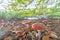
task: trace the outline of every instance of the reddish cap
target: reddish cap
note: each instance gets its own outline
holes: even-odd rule
[[[21,24],[32,24],[32,20],[25,20],[21,22],[23,23]]]
[[[33,23],[35,24],[32,24],[32,29],[37,30],[45,30],[45,25],[37,23]]]

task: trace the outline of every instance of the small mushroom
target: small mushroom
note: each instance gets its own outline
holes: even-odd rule
[[[32,24],[32,28],[33,30],[37,30],[38,32],[38,34],[36,34],[39,38],[39,40],[40,40],[41,32],[41,30],[45,30],[46,26],[42,24],[37,23],[33,23],[35,24]]]
[[[24,24],[32,24],[33,23],[32,20],[25,20],[20,23]]]
[[[28,28],[29,26],[30,25],[33,23],[32,20],[25,20],[21,22],[22,24],[27,26]]]

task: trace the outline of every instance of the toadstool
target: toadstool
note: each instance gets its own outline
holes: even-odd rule
[[[37,30],[38,32],[37,37],[38,35],[39,39],[40,40],[41,32],[41,30],[45,30],[46,26],[42,24],[38,23],[34,23],[33,25],[32,23],[32,28],[33,30]]]

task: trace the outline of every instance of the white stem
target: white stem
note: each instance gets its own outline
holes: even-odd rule
[[[39,40],[40,40],[41,35],[41,31],[39,29],[38,32]]]

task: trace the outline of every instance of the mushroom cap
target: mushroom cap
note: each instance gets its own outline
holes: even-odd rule
[[[33,25],[32,23],[32,29],[37,30],[45,30],[45,28],[46,26],[42,24],[38,23],[34,23]]]
[[[32,24],[33,23],[32,20],[25,20],[20,23],[24,24]]]

